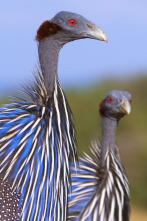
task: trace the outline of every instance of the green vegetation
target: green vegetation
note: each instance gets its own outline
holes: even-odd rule
[[[129,178],[130,182],[131,195],[131,199],[132,203],[138,206],[142,206],[147,210],[147,97],[147,77],[139,77],[141,78],[131,79],[127,81],[111,81],[105,82],[98,84],[91,88],[86,89],[81,91],[66,91],[66,94],[72,109],[74,117],[77,134],[78,150],[79,155],[82,155],[83,150],[89,154],[89,146],[91,140],[97,138],[101,141],[101,120],[98,114],[98,106],[100,102],[110,90],[116,89],[129,91],[133,97],[132,108],[132,112],[130,116],[128,116],[121,120],[117,133],[117,144],[119,148],[121,157]],[[0,104],[7,102],[1,101]]]

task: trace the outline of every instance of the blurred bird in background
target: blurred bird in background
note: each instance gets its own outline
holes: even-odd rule
[[[129,183],[124,169],[121,162],[118,149],[116,146],[116,130],[120,119],[126,115],[130,114],[131,110],[132,97],[131,97],[130,93],[123,91],[115,90],[108,93],[105,99],[100,103],[99,112],[102,119],[102,143],[100,146],[99,142],[93,141],[91,149],[92,156],[90,156],[85,153],[83,158],[80,158],[79,165],[77,162],[77,172],[73,166],[71,167],[72,189],[73,190],[71,194],[69,194],[69,220],[86,221],[107,221],[129,221],[130,207]]]

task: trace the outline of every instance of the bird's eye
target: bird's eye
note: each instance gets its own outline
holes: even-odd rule
[[[130,99],[130,105],[132,103],[132,99]]]
[[[74,26],[76,25],[76,20],[72,19],[71,19],[68,21],[69,25]]]
[[[110,103],[114,102],[112,101],[114,100],[110,97],[108,97],[107,101]]]

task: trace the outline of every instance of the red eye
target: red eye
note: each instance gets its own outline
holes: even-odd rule
[[[108,97],[107,101],[110,103],[114,102],[112,101],[114,100],[110,97]]]
[[[132,98],[130,101],[130,105],[132,102]]]
[[[68,21],[69,25],[74,26],[76,25],[76,20],[72,19],[71,19]]]

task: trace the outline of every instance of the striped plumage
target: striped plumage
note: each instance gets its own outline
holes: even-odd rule
[[[21,192],[21,198],[20,202],[22,206],[22,211],[23,217],[19,220],[65,220],[66,216],[67,196],[67,191],[69,184],[69,156],[73,156],[75,158],[76,151],[74,129],[71,111],[64,94],[57,79],[55,82],[55,90],[53,96],[48,99],[44,85],[44,82],[40,71],[39,70],[34,83],[26,86],[24,90],[27,95],[31,98],[30,102],[24,100],[12,102],[0,112],[0,162],[0,173],[4,175],[4,179],[8,182],[13,182],[12,186],[13,191],[18,190]],[[5,198],[5,195],[1,200],[1,204]]]
[[[90,156],[85,153],[77,166],[77,171],[75,171],[73,164],[71,168],[72,184],[73,191],[72,194],[69,194],[69,220],[88,221],[112,221],[110,220],[121,221],[121,220],[128,221],[129,205],[129,185],[127,177],[124,169],[121,163],[119,153],[117,147],[115,155],[110,149],[105,156],[105,165],[102,169],[100,158],[101,146],[97,141],[92,143],[91,151],[92,155]]]
[[[37,32],[36,39],[38,42],[38,49],[40,68],[34,82],[27,84],[24,88],[25,93],[30,97],[31,101],[21,99],[10,104],[4,108],[0,109],[0,200],[0,204],[3,208],[0,212],[0,218],[4,217],[5,221],[13,220],[30,221],[65,221],[67,216],[67,212],[68,190],[70,182],[69,165],[70,159],[72,156],[75,162],[76,151],[74,129],[71,110],[68,104],[59,82],[57,73],[59,53],[64,44],[78,39],[89,38],[95,39],[107,42],[107,37],[103,30],[99,27],[78,14],[63,11],[56,14],[53,18],[42,23]],[[9,202],[6,200],[9,196]]]
[[[92,142],[91,153],[91,157],[84,152],[84,155],[77,164],[77,169],[76,171],[72,163],[71,167],[72,189],[73,190],[71,194],[69,194],[69,212],[68,217],[70,221],[76,220],[77,221],[129,221],[130,205],[130,201],[129,184],[124,168],[123,168],[119,154],[118,148],[112,145],[114,139],[112,139],[111,127],[115,124],[114,118],[114,112],[112,111],[107,115],[107,109],[105,109],[105,115],[101,117],[105,119],[105,124],[107,120],[108,122],[107,128],[109,126],[108,135],[110,137],[106,137],[106,131],[105,133],[103,127],[103,138],[110,140],[105,147],[102,139],[102,145],[97,141]],[[129,114],[130,110],[130,106],[128,101],[125,103],[128,104],[121,107],[125,108],[119,112],[118,111],[117,117],[120,113],[127,114],[122,112],[126,109]],[[105,105],[106,100],[104,100],[100,106],[100,114],[104,114],[102,110],[101,105]],[[123,103],[127,99],[122,96],[119,100]],[[130,96],[128,100],[131,100]],[[116,103],[114,99],[114,103]],[[118,107],[118,105],[114,104]],[[111,119],[107,119],[111,117]]]

